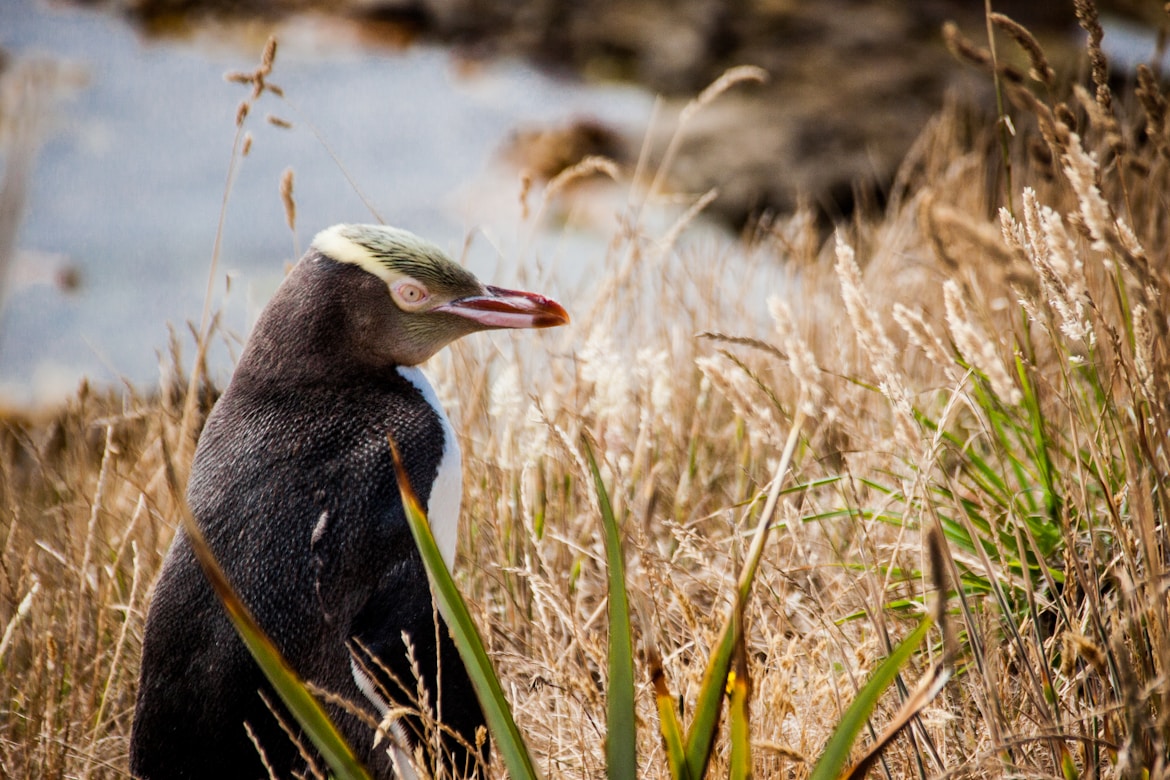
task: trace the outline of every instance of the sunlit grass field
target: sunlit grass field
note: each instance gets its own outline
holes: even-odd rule
[[[1054,78],[1024,32],[999,21],[1001,60],[950,34],[955,50],[994,80],[1007,121],[945,108],[923,132],[886,194],[884,207],[827,230],[810,210],[766,218],[741,241],[686,240],[705,198],[694,193],[664,230],[645,219],[668,195],[670,159],[645,161],[632,171],[591,161],[530,197],[535,220],[572,192],[566,180],[602,168],[631,194],[587,286],[561,293],[574,324],[542,334],[466,339],[428,365],[462,440],[465,492],[457,575],[537,766],[548,777],[606,777],[607,571],[603,525],[582,439],[591,439],[622,533],[633,628],[637,761],[642,777],[670,777],[650,670],[657,658],[683,724],[689,722],[774,478],[785,482],[743,617],[752,768],[757,777],[806,777],[868,675],[928,613],[943,616],[882,698],[854,747],[854,759],[885,729],[921,680],[945,668],[950,682],[923,704],[870,770],[891,777],[1170,777],[1170,141],[1164,85],[1147,69],[1123,86],[1108,81],[1092,34],[1083,85]],[[185,480],[198,427],[214,399],[194,347],[176,338],[160,388],[82,389],[62,408],[4,417],[0,427],[0,770],[4,777],[124,777],[145,609],[179,515],[165,475],[168,459]],[[708,776],[728,776],[733,745],[726,724],[714,748]],[[742,70],[693,102],[694,112],[754,73]],[[796,446],[787,474],[776,470],[795,424]],[[941,540],[945,554],[932,565],[926,536]],[[506,775],[498,756],[489,774]]]

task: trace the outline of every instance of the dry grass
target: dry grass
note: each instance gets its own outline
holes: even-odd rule
[[[1158,86],[1146,73],[1140,95],[1073,92],[1067,104],[1005,80],[1016,133],[1009,146],[1016,214],[1004,210],[998,130],[948,110],[932,122],[905,163],[883,215],[860,219],[824,242],[805,212],[769,222],[745,245],[675,247],[676,230],[648,236],[634,214],[618,225],[594,289],[571,296],[575,325],[540,340],[541,350],[508,352],[509,339],[468,339],[431,366],[462,436],[466,474],[460,575],[532,749],[549,777],[604,776],[605,570],[601,531],[578,434],[592,434],[624,528],[638,654],[655,644],[687,715],[731,597],[747,538],[797,405],[809,410],[789,492],[748,607],[755,772],[762,777],[804,777],[861,681],[926,607],[929,591],[920,530],[942,527],[953,560],[950,614],[961,641],[960,672],[910,732],[883,755],[887,776],[1061,776],[1063,765],[1086,777],[1170,777],[1170,353],[1167,338],[1170,285],[1170,155]],[[82,390],[68,406],[38,419],[7,418],[0,430],[0,686],[0,774],[9,777],[123,777],[145,604],[176,521],[162,476],[163,437],[179,454],[186,381],[179,377],[154,396]],[[638,680],[639,745],[644,777],[667,776],[649,678]],[[903,673],[909,687],[942,651],[937,643]],[[895,690],[875,718],[875,731],[899,706]],[[726,774],[726,744],[721,743],[711,776]],[[194,417],[205,414],[209,390],[202,388]]]

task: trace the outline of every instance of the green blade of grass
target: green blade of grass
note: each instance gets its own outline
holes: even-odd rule
[[[840,776],[838,780],[864,780],[868,775],[870,770],[899,735],[906,730],[925,708],[932,702],[945,686],[952,674],[952,668],[945,662],[936,665],[928,674],[923,677],[915,690],[908,695],[898,712],[852,768]]]
[[[669,688],[661,658],[657,650],[653,646],[647,652],[652,684],[654,688],[661,734],[671,776],[675,780],[692,780],[687,763],[682,727],[675,704],[675,699]]]
[[[437,606],[456,645],[480,702],[489,730],[513,780],[535,780],[539,777],[529,752],[517,727],[497,676],[488,656],[481,636],[435,542],[428,520],[410,484],[409,479],[401,463],[395,442],[388,437],[393,456],[398,483],[407,520],[430,578]]]
[[[632,640],[620,532],[593,450],[587,438],[583,437],[582,443],[594,482],[605,533],[605,544],[608,568],[608,607],[609,629],[606,756],[608,776],[612,778],[635,778],[637,773],[636,736]]]
[[[808,780],[832,780],[839,777],[849,760],[852,747],[881,696],[896,676],[903,665],[918,648],[933,623],[931,617],[926,617],[913,632],[902,641],[894,650],[875,670],[845,712],[826,745]]]
[[[1039,532],[1048,531],[1054,538],[1054,545],[1059,543],[1060,535],[1055,526],[1059,525],[1060,511],[1062,502],[1054,476],[1055,472],[1052,451],[1054,446],[1049,437],[1044,409],[1038,394],[1039,390],[1032,380],[1022,358],[1017,353],[1016,360],[1017,375],[1020,379],[1024,397],[1024,408],[1031,424],[1032,446],[1030,453],[1044,493],[1045,509],[1052,528],[1046,523],[1038,524]],[[1021,485],[1029,483],[1021,481]]]
[[[729,699],[728,711],[731,745],[731,752],[729,776],[731,780],[748,780],[752,773],[752,765],[750,731],[750,705],[751,683],[747,661],[747,654],[744,635],[740,632],[735,648],[734,659],[734,669],[728,679],[727,691]]]
[[[722,703],[735,646],[742,631],[742,608],[748,597],[771,527],[771,519],[780,496],[783,480],[794,452],[805,416],[798,406],[783,453],[772,481],[772,485],[757,525],[755,535],[737,585],[736,600],[725,624],[715,651],[709,659],[696,704],[695,713],[687,735],[686,749],[688,769],[692,778],[700,778],[704,776],[721,717]]]
[[[186,503],[174,472],[169,451],[164,441],[166,476],[169,487],[179,506],[184,530],[188,536],[193,550],[211,586],[223,604],[239,636],[285,705],[331,769],[338,780],[370,780],[370,775],[330,719],[321,704],[310,692],[259,624],[235,591],[195,522]]]
[[[1078,770],[1074,759],[1066,744],[1062,742],[1059,747],[1060,755],[1060,764],[1062,776],[1067,780],[1079,780],[1080,774]]]
[[[688,731],[686,746],[686,754],[688,774],[693,778],[704,778],[721,716],[722,703],[733,650],[741,632],[737,609],[729,616],[714,652],[708,662],[695,706],[695,714]]]
[[[960,452],[967,462],[963,463],[964,468],[979,487],[983,496],[994,501],[998,506],[1005,508],[1010,505],[1012,491],[993,466],[970,447],[962,438],[951,431],[941,431],[943,440],[954,447],[956,452]],[[915,418],[933,433],[939,432],[937,424],[924,415],[916,413]],[[976,384],[973,392],[978,393],[980,387]]]

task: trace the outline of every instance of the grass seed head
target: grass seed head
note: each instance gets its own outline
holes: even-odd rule
[[[293,194],[294,184],[294,170],[290,167],[283,172],[280,182],[279,190],[285,214],[286,222],[290,230],[295,231],[296,219],[296,205]]]
[[[944,297],[948,326],[956,346],[970,365],[986,377],[994,393],[1009,405],[1018,405],[1022,400],[1022,393],[1009,376],[996,349],[996,341],[983,332],[975,323],[965,301],[960,285],[954,279],[948,279],[944,284]]]

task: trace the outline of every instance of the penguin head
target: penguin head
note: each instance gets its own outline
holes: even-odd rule
[[[422,363],[453,340],[480,330],[507,328],[543,328],[567,324],[570,317],[559,303],[538,294],[485,285],[436,246],[407,231],[382,225],[339,224],[317,233],[308,254],[357,267],[381,281],[385,297],[354,312],[350,327],[362,331],[359,340],[386,362],[407,366]]]

